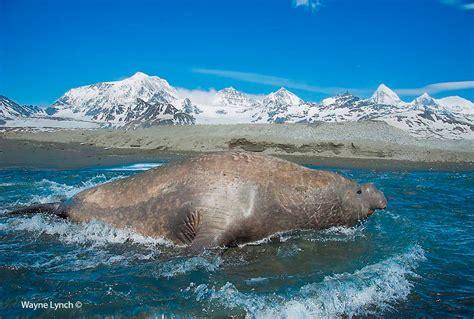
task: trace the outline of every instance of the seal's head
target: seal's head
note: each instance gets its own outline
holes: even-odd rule
[[[349,220],[349,224],[365,218],[374,213],[375,210],[380,209],[385,209],[387,206],[387,201],[383,193],[377,189],[372,183],[361,185],[351,181],[345,185],[342,197],[342,209],[348,218]]]

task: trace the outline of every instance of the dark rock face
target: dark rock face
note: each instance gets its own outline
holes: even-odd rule
[[[4,96],[0,95],[0,119],[4,123],[0,123],[1,125],[5,124],[7,120],[12,120],[17,118],[21,118],[30,117],[36,114],[41,114],[46,112],[43,109],[37,106],[29,105],[20,105],[12,100]]]
[[[191,125],[195,124],[195,118],[191,115],[181,111],[169,103],[162,103],[158,102],[153,104],[144,101],[138,98],[137,105],[133,108],[126,109],[126,115],[124,121],[126,127],[134,128],[141,127],[149,127],[157,125]]]

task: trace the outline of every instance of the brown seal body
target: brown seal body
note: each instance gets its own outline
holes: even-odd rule
[[[240,152],[222,152],[202,155],[157,168],[120,180],[104,184],[81,192],[60,206],[60,213],[75,221],[84,222],[95,220],[102,221],[118,228],[126,228],[147,236],[166,238],[178,244],[189,245],[195,253],[207,248],[233,245],[261,239],[278,232],[300,229],[323,229],[335,226],[350,226],[367,217],[376,209],[384,209],[387,204],[384,196],[372,184],[360,185],[335,173],[310,169],[281,159],[259,154]]]

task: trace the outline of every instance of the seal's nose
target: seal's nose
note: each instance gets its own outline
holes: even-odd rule
[[[374,210],[377,209],[385,209],[387,206],[387,201],[383,193],[376,189],[376,188],[372,183],[368,183],[368,184],[363,185],[363,192],[369,202],[370,207]]]
[[[381,198],[378,203],[377,207],[373,207],[376,209],[385,209],[387,206],[387,201],[384,195],[380,191]]]

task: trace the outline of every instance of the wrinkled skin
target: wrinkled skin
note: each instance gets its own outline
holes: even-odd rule
[[[242,152],[222,152],[202,155],[177,162],[120,180],[108,183],[83,191],[61,205],[58,209],[70,219],[79,222],[98,220],[119,228],[127,228],[147,236],[166,238],[178,244],[189,246],[194,253],[209,248],[233,245],[261,239],[278,232],[300,229],[323,229],[335,226],[351,226],[370,215],[377,209],[384,209],[387,204],[384,195],[371,184],[361,185],[334,173],[309,169],[287,161],[264,155]]]

